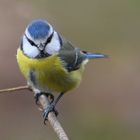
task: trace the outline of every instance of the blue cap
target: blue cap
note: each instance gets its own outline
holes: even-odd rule
[[[28,27],[28,31],[32,38],[37,39],[41,39],[46,37],[47,36],[48,36],[50,30],[50,26],[48,22],[45,20],[34,20],[34,21],[30,23]]]

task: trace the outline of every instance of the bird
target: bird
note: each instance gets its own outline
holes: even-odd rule
[[[102,58],[106,58],[107,55],[99,53],[92,53],[85,51],[80,50],[79,48],[74,46],[73,44],[58,33],[48,21],[44,19],[35,19],[28,24],[23,34],[21,39],[20,44],[17,50],[17,55],[16,55],[19,68],[21,72],[27,81],[28,85],[35,91],[35,95],[36,103],[37,104],[39,98],[42,94],[49,98],[49,106],[43,111],[44,123],[48,118],[48,114],[53,111],[57,117],[58,113],[56,109],[56,105],[62,96],[69,91],[79,86],[82,79],[82,75],[84,71],[86,65],[89,60],[93,59]],[[54,96],[58,95],[56,98]]]

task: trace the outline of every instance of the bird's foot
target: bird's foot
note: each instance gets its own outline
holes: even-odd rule
[[[39,92],[41,93],[36,93],[35,96],[35,102],[38,106],[39,105],[38,101],[39,103],[39,98],[41,95],[45,95],[46,97],[50,99],[50,104],[53,103],[54,99],[54,98],[53,94],[44,92]]]
[[[58,113],[58,112],[55,108],[56,105],[60,99],[64,94],[64,92],[61,92],[58,96],[53,102],[49,104],[47,108],[45,109],[43,114],[44,120],[44,124],[46,124],[47,119],[48,121],[48,116],[50,112],[54,112],[57,117]]]
[[[56,104],[52,103],[48,105],[46,109],[45,109],[43,113],[44,123],[46,126],[46,121],[48,120],[48,116],[50,112],[54,112],[54,113],[57,117],[58,113],[59,112],[55,109],[55,105]]]

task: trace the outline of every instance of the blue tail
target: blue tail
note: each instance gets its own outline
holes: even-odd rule
[[[108,56],[103,54],[97,53],[85,53],[87,59],[92,59],[103,58],[107,58]]]

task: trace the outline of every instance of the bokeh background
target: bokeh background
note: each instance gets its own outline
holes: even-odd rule
[[[64,127],[71,140],[140,140],[140,1],[136,0],[88,0],[84,1],[78,0],[61,0],[57,1],[51,0],[0,0],[0,89],[18,86],[27,84],[20,72],[16,60],[16,51],[19,45],[21,37],[28,23],[34,19],[39,18],[47,19],[54,27],[59,32],[77,46],[84,50],[108,54],[110,57],[107,59],[96,60],[92,61],[88,64],[80,87],[66,95],[63,98],[57,107],[59,114],[58,118]],[[45,140],[57,140],[56,136],[48,124],[46,127],[43,123],[42,113],[37,108],[34,102],[34,98],[32,93],[28,91],[0,94],[0,139],[9,140]]]

